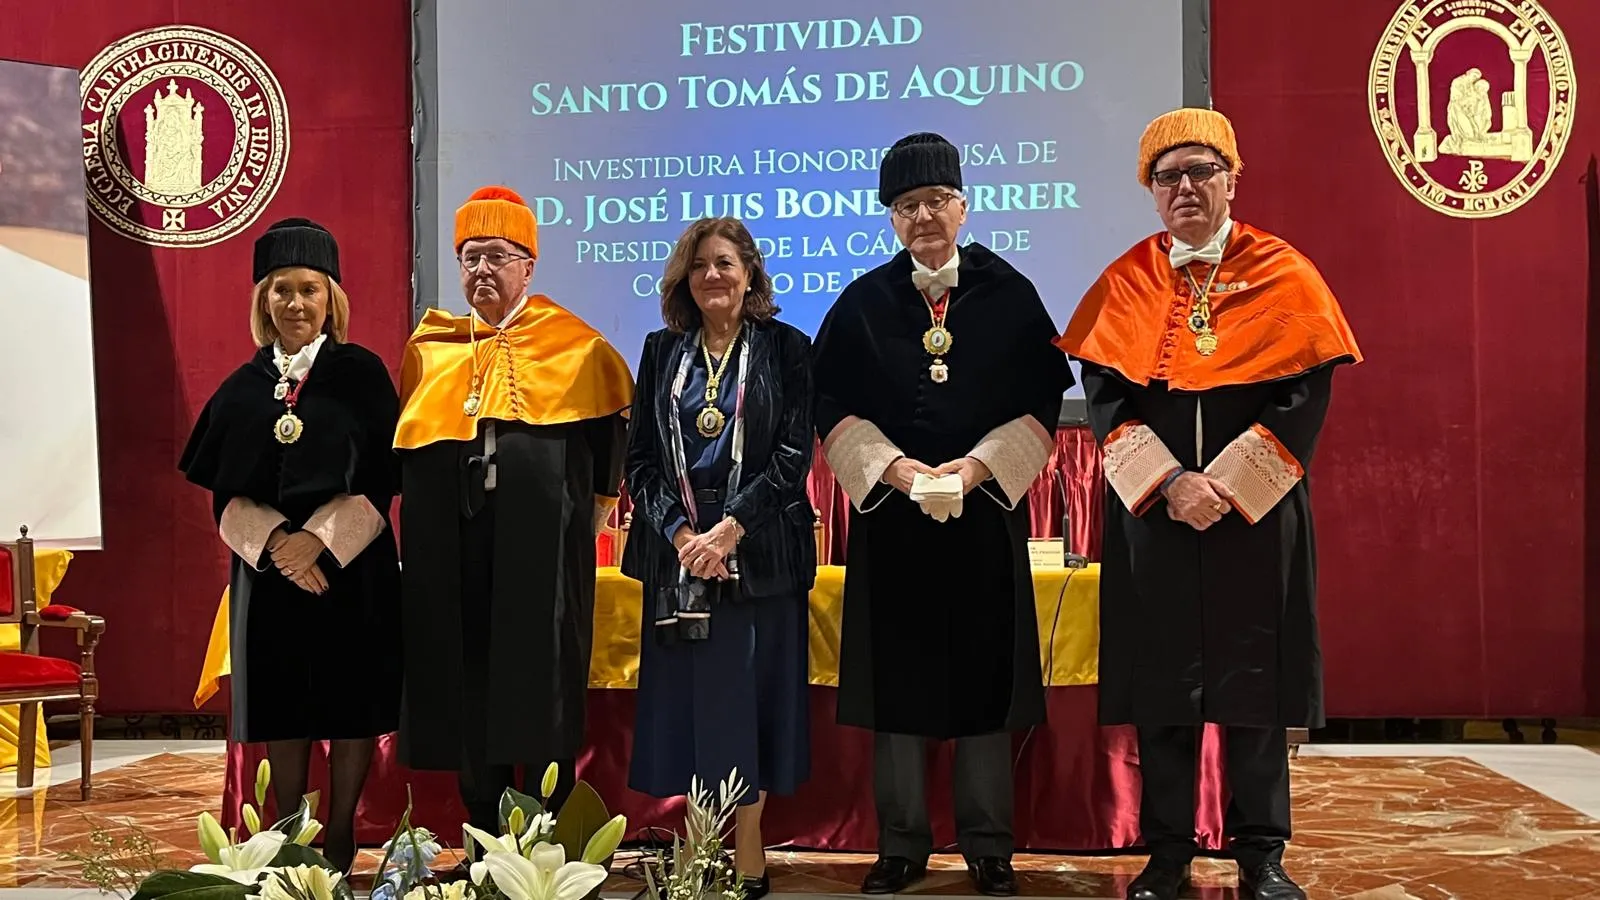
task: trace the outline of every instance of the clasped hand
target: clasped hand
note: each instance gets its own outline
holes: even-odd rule
[[[1174,479],[1165,492],[1169,518],[1189,525],[1199,531],[1203,531],[1219,521],[1233,508],[1234,495],[1225,484],[1207,475],[1197,472],[1185,472]]]
[[[921,474],[936,477],[951,474],[960,474],[963,485],[963,495],[967,494],[992,475],[984,463],[972,457],[964,457],[947,462],[936,468],[931,468],[919,461],[908,457],[901,457],[889,466],[882,480],[904,494],[910,494],[916,475]]]
[[[686,525],[680,527],[672,540],[678,550],[680,564],[685,567],[692,576],[703,579],[727,580],[731,576],[726,567],[726,560],[738,542],[737,527],[730,519],[723,519],[704,534],[697,534]]]
[[[268,538],[267,549],[275,566],[293,583],[302,589],[317,595],[325,593],[328,589],[327,579],[315,562],[326,548],[322,541],[314,534],[304,531],[289,534],[279,528]]]

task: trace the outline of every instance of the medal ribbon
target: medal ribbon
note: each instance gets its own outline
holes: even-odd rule
[[[692,530],[700,532],[693,488],[689,480],[679,403],[695,353],[703,347],[703,333],[697,329],[684,343],[677,371],[670,390],[668,423],[672,447],[672,459],[686,515]],[[744,431],[744,403],[746,378],[749,370],[749,352],[750,340],[745,340],[738,347],[739,366],[735,383],[735,406],[731,452],[733,463],[725,496],[730,497],[737,489],[742,473]]]
[[[292,390],[287,393],[285,397],[285,402],[289,410],[292,411],[302,390],[309,379],[309,371],[295,386]]]

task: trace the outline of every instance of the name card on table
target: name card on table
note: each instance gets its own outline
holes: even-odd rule
[[[1064,558],[1064,541],[1059,538],[1035,538],[1028,541],[1030,567],[1034,570],[1047,569],[1065,569]]]

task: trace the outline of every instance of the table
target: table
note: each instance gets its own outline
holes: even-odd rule
[[[1033,576],[1047,694],[1048,724],[1016,737],[1016,833],[1020,850],[1110,851],[1136,845],[1139,784],[1136,738],[1131,728],[1100,728],[1096,718],[1098,659],[1098,566],[1078,570],[1036,569]],[[835,709],[844,569],[820,566],[811,596],[812,777],[795,796],[770,798],[762,827],[766,842],[816,849],[871,852],[877,841],[871,796],[872,734],[835,724]],[[646,827],[681,829],[682,801],[661,801],[626,789],[642,605],[641,586],[609,566],[597,570],[595,638],[590,670],[588,743],[579,763],[580,775],[596,787],[613,812],[626,813],[632,835]],[[462,812],[453,773],[408,771],[398,763],[394,735],[381,738],[358,814],[357,837],[363,844],[385,841],[404,808],[408,784],[415,800],[413,820],[458,845]],[[1221,747],[1216,730],[1208,727],[1202,750],[1197,836],[1205,849],[1220,849],[1224,805]],[[237,825],[239,804],[250,795],[262,747],[230,744],[223,812],[225,828]],[[215,693],[227,672],[227,592],[223,592],[197,694],[197,705]],[[954,842],[948,785],[948,746],[937,749],[930,767],[930,801],[938,845]],[[325,786],[324,767],[314,762],[312,788]]]
[[[36,547],[34,553],[35,585],[36,604],[40,608],[49,605],[53,594],[63,580],[73,556],[72,552],[62,549],[45,549]],[[20,737],[20,705],[0,706],[0,770],[15,768],[18,762],[18,744]],[[44,709],[42,703],[38,709],[37,739],[35,743],[35,768],[39,769],[51,767],[51,760],[44,717]],[[0,651],[20,651],[21,626],[17,624],[0,625]],[[9,575],[6,584],[9,592]]]

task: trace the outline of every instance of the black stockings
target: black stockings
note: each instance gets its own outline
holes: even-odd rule
[[[330,790],[317,818],[324,823],[323,856],[342,871],[348,872],[353,864],[357,849],[354,828],[355,813],[369,769],[375,741],[371,738],[329,741]],[[306,740],[268,742],[267,751],[272,769],[272,784],[278,819],[294,814],[307,790],[311,742]]]

